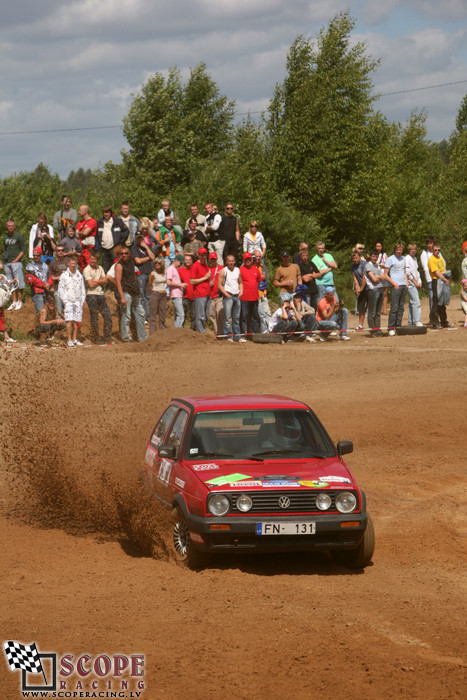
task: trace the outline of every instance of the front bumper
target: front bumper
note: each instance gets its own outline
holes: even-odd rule
[[[186,517],[189,531],[196,534],[192,540],[195,547],[201,550],[211,552],[234,551],[244,552],[253,551],[262,552],[285,551],[309,551],[327,549],[353,549],[360,543],[367,525],[367,513],[333,514],[288,515],[279,517],[255,514],[247,517],[224,517],[220,518],[195,516],[187,512]],[[256,524],[262,522],[280,523],[291,522],[316,522],[316,530],[314,535],[256,535]],[[230,525],[228,530],[212,530],[211,525]],[[359,524],[351,527],[341,526],[348,522]],[[199,542],[197,535],[201,536],[204,543]]]

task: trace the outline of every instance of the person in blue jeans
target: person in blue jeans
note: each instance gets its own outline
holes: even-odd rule
[[[229,254],[226,259],[226,267],[220,271],[218,279],[218,288],[223,298],[224,324],[224,334],[227,338],[228,342],[246,342],[246,339],[240,335],[240,319],[241,303],[240,298],[243,293],[243,285],[239,267],[235,267],[235,257]]]
[[[387,260],[385,264],[385,277],[392,287],[391,298],[391,304],[388,322],[389,333],[390,337],[396,335],[396,328],[401,326],[404,310],[404,304],[407,293],[408,287],[406,267],[406,261],[403,255],[404,246],[401,242],[394,245],[394,253]]]
[[[339,340],[346,341],[350,340],[349,336],[346,334],[347,326],[348,311],[343,305],[344,302],[337,300],[334,286],[327,286],[324,290],[324,298],[319,301],[317,306],[316,315],[318,323],[318,329],[322,331],[320,335],[320,341],[327,341],[331,331],[335,329],[339,329]]]
[[[145,316],[135,271],[135,266],[130,254],[130,250],[125,244],[120,251],[120,260],[116,263],[115,270],[115,281],[119,301],[121,308],[121,338],[123,342],[131,342],[131,337],[129,327],[132,314],[135,318],[138,340],[141,341],[145,340],[147,336],[144,325]]]

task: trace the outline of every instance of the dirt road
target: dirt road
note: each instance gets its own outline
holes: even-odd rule
[[[413,337],[369,339],[362,333],[347,343],[231,346],[187,331],[167,331],[140,345],[68,350],[0,349],[2,431],[0,525],[0,626],[4,639],[36,644],[41,651],[90,655],[145,654],[144,698],[390,698],[457,698],[465,695],[465,548],[465,430],[467,333],[459,328]],[[146,436],[170,397],[187,393],[247,393],[277,392],[303,400],[317,412],[334,440],[353,439],[355,451],[347,460],[367,496],[378,539],[372,565],[363,572],[350,572],[334,565],[326,554],[219,558],[208,571],[192,572],[179,567],[170,557],[167,514],[150,506],[139,490],[138,477]],[[9,670],[3,655],[0,670],[1,699],[20,698],[20,674]]]

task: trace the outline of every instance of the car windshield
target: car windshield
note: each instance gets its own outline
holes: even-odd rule
[[[208,457],[239,460],[252,459],[259,461],[266,459],[303,458],[322,458],[335,456],[335,449],[321,424],[311,412],[304,410],[281,410],[248,410],[200,412],[196,414],[185,452],[185,459],[192,460]]]

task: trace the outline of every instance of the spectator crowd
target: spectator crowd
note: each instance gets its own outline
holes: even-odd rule
[[[321,240],[316,243],[316,251],[311,258],[308,241],[301,241],[297,252],[281,251],[281,262],[271,279],[265,260],[267,241],[253,219],[243,236],[231,202],[227,202],[222,215],[211,201],[204,205],[205,215],[193,203],[183,229],[166,198],[156,216],[138,218],[131,213],[128,201],[121,204],[119,216],[107,205],[98,220],[92,217],[87,204],[73,210],[69,196],[63,196],[51,226],[44,211],[39,214],[26,242],[12,218],[7,220],[3,240],[3,268],[0,272],[0,329],[6,342],[15,342],[7,328],[4,310],[21,311],[25,287],[28,283],[37,318],[37,337],[47,342],[65,334],[69,348],[84,344],[78,337],[85,303],[89,311],[92,343],[113,344],[113,318],[108,302],[109,293],[115,296],[121,342],[141,341],[158,330],[165,330],[168,304],[172,305],[175,328],[187,327],[205,334],[209,318],[216,337],[241,344],[255,333],[279,335],[283,341],[327,342],[332,334],[342,341],[351,340],[347,334],[349,312],[335,287],[334,274],[339,265]],[[384,327],[392,337],[402,325],[405,303],[408,297],[408,327],[422,328],[420,290],[425,285],[429,300],[429,325],[436,329],[451,327],[446,310],[450,300],[451,276],[438,243],[430,236],[418,262],[416,243],[397,243],[389,256],[379,240],[367,254],[362,244],[356,244],[351,253],[351,270],[355,300],[356,331],[363,331],[366,318],[371,337],[383,336],[382,316],[389,315]],[[463,246],[461,302],[467,328],[467,241]],[[268,293],[274,286],[280,303],[272,313]]]

